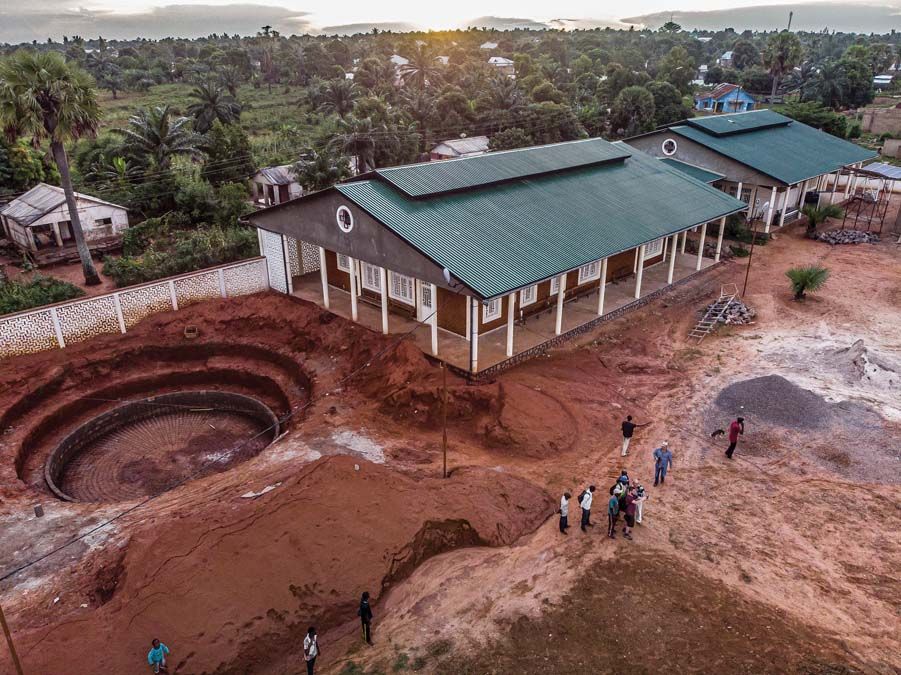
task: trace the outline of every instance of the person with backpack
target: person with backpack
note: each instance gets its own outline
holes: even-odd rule
[[[593,525],[590,521],[590,514],[593,498],[593,494],[596,489],[594,485],[590,485],[587,490],[583,491],[580,496],[581,518],[581,529],[583,532],[587,532],[586,527],[592,527]]]
[[[304,658],[306,663],[307,675],[314,675],[315,662],[319,654],[318,639],[315,627],[309,627],[303,643]]]
[[[567,534],[566,530],[568,529],[568,518],[569,502],[571,498],[571,494],[565,491],[562,497],[559,510],[560,518],[559,528],[561,533]]]
[[[668,442],[664,441],[661,446],[654,450],[653,455],[655,462],[655,473],[654,486],[664,483],[668,469],[672,467],[672,453],[668,446]]]
[[[363,592],[358,611],[358,615],[361,619],[363,640],[369,645],[373,644],[371,636],[371,626],[373,615],[369,601],[370,596],[369,592]]]
[[[744,434],[744,417],[737,417],[730,425],[728,435],[729,445],[725,453],[726,458],[731,459],[736,448],[739,436]]]
[[[619,497],[612,494],[608,502],[608,537],[613,539],[615,536],[616,525],[620,508],[619,507]]]
[[[168,647],[158,639],[154,638],[147,656],[148,663],[153,669],[153,673],[167,672],[166,657],[170,652]]]
[[[621,423],[622,435],[623,439],[622,443],[621,456],[627,456],[630,443],[636,428],[647,426],[651,423],[640,424],[634,423],[633,424],[631,415],[627,415],[627,419]]]

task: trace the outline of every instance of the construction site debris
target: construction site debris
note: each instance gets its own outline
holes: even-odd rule
[[[831,245],[848,244],[873,243],[879,242],[879,237],[876,233],[848,229],[844,230],[834,230],[817,233],[816,239]]]
[[[755,310],[747,305],[739,299],[736,298],[731,301],[723,314],[717,318],[716,323],[728,325],[745,325],[753,323],[757,314]],[[712,303],[704,308],[700,314],[705,315],[713,309],[717,303]]]
[[[827,424],[832,416],[832,406],[824,398],[809,390],[798,386],[783,377],[776,375],[770,375],[737,382],[724,388],[716,398],[715,405],[721,410],[735,415],[741,413],[746,416],[789,428],[819,428]]]

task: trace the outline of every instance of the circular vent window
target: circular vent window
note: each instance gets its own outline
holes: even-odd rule
[[[351,232],[354,225],[352,213],[346,206],[340,206],[337,211],[336,218],[337,223],[342,232],[347,233]]]
[[[667,156],[671,156],[675,154],[677,150],[677,144],[675,140],[671,138],[669,138],[664,141],[662,145],[662,149],[663,153]]]

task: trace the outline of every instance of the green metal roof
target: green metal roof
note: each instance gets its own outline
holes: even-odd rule
[[[411,197],[421,197],[487,185],[559,171],[575,167],[623,160],[631,154],[631,148],[614,145],[601,139],[588,139],[580,141],[570,142],[486,154],[473,157],[423,163],[376,170],[375,174],[393,185]],[[372,177],[371,172],[363,178]]]
[[[764,110],[692,120],[670,127],[670,131],[696,142],[720,154],[740,162],[785,184],[793,184],[834,171],[844,166],[873,158],[876,153],[768,110]],[[729,125],[729,120],[735,120],[739,128],[729,131],[722,125]]]
[[[607,155],[633,153],[623,161],[587,166],[414,200],[380,177],[336,185],[336,189],[484,298],[498,296],[656,239],[746,208],[746,204],[622,143],[612,144],[599,140],[594,143],[612,145]],[[480,158],[458,160],[467,163]]]
[[[725,178],[725,175],[704,169],[700,167],[677,160],[673,158],[662,158],[661,161],[695,179],[705,183],[712,183]]]

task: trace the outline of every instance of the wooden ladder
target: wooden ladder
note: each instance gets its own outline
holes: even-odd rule
[[[697,339],[699,343],[716,328],[721,319],[723,318],[738,295],[737,285],[733,284],[728,284],[721,287],[721,292],[719,297],[707,310],[702,318],[689,333],[689,337]]]

